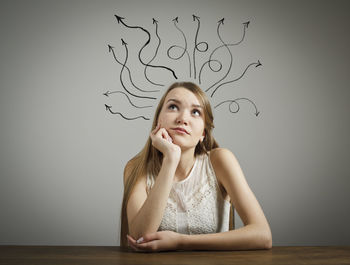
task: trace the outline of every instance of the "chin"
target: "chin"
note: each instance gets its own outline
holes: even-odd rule
[[[186,144],[181,141],[177,141],[176,139],[173,139],[173,144],[178,145],[182,150],[191,148],[194,146],[190,146]]]
[[[183,143],[180,141],[179,141],[175,138],[173,138],[173,144],[180,146],[182,148],[183,147]]]

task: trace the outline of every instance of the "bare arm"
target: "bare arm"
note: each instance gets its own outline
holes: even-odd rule
[[[242,228],[225,232],[212,234],[190,235],[184,235],[169,231],[164,231],[148,234],[144,238],[144,242],[138,243],[132,238],[128,238],[129,244],[137,251],[156,251],[181,249],[188,250],[227,250],[268,249],[272,247],[272,237],[269,225],[258,202],[246,181],[240,166],[234,155],[227,149],[218,148],[211,151],[210,158],[219,182],[222,183],[244,224]]]
[[[270,249],[272,246],[271,236],[267,232],[263,231],[267,228],[254,224],[248,225],[238,229],[225,232],[218,233],[212,234],[188,235],[181,235],[181,239],[179,239],[179,244],[178,248],[185,250],[242,250],[265,249]]]
[[[179,160],[181,152],[180,147],[172,144],[170,136],[167,134],[166,130],[158,127],[151,133],[152,143],[155,147],[163,153],[163,160],[161,168],[153,187],[147,197],[146,190],[146,184],[145,177],[136,184],[131,195],[130,196],[127,207],[127,213],[129,228],[129,232],[132,237],[137,239],[146,234],[156,232],[160,224],[170,191],[172,186],[175,173]]]
[[[127,212],[129,223],[129,232],[131,236],[137,239],[148,233],[152,233],[157,231],[160,224],[167,201],[172,185],[177,163],[175,163],[170,159],[164,157],[161,169],[152,189],[147,197],[145,183],[139,183],[136,185],[127,205]]]
[[[188,249],[219,249],[224,250],[247,249],[267,249],[272,247],[272,237],[269,225],[257,200],[247,183],[240,166],[234,155],[227,149],[218,148],[213,150],[210,155],[211,161],[218,179],[223,185],[228,193],[235,208],[242,220],[244,227],[234,230],[215,234],[193,235],[184,235],[181,242],[181,248]]]

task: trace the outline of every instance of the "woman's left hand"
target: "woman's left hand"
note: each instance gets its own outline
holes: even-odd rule
[[[180,244],[182,239],[182,235],[178,233],[170,231],[161,231],[145,235],[144,237],[137,240],[128,235],[127,237],[129,246],[134,250],[140,252],[155,252],[162,251],[175,250],[179,249]]]

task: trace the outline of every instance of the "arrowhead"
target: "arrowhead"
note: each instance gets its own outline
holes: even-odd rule
[[[118,22],[119,25],[120,21],[121,23],[124,18],[117,15],[115,15],[116,18]]]
[[[251,21],[246,21],[248,22],[242,23],[244,24],[247,29],[248,27],[248,26],[250,22]]]
[[[114,47],[110,45],[108,45],[109,49],[109,51],[110,53],[112,49],[113,50]]]
[[[257,67],[262,65],[259,59],[258,62],[256,66]]]
[[[258,112],[254,115],[258,116],[260,113],[261,112]]]
[[[109,95],[109,91],[108,91],[103,94],[104,95],[108,97]]]
[[[196,18],[198,21],[200,17],[197,16],[193,14],[192,17],[193,15],[193,20],[194,22]]]
[[[178,23],[178,17],[176,17],[176,18],[171,21],[173,21],[177,23]]]
[[[127,45],[127,43],[122,39],[121,38],[122,44],[123,45]]]
[[[219,21],[218,22],[218,23],[223,24],[224,24],[224,18],[223,18]]]
[[[158,23],[158,21],[153,18],[153,24]]]
[[[111,106],[107,106],[109,105],[105,104],[106,110],[109,110],[113,107]]]

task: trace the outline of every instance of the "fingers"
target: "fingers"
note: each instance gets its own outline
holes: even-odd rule
[[[142,251],[136,246],[138,245],[136,241],[137,240],[134,240],[131,236],[127,235],[128,245],[130,248],[137,252],[138,252]]]
[[[163,129],[162,131],[162,135],[163,139],[164,139],[172,143],[173,142],[172,139],[166,129]]]
[[[160,239],[158,233],[151,233],[153,234],[148,234],[141,238],[137,240],[128,235],[127,234],[128,244],[134,251],[140,252],[144,252],[157,251],[157,240]]]
[[[158,123],[154,130],[151,131],[150,136],[153,141],[153,137],[158,135],[159,136],[163,139],[167,140],[168,142],[172,143],[173,141],[168,132],[165,128],[162,128],[160,123]]]
[[[153,129],[151,133],[153,134],[157,134],[156,133],[160,127],[160,123],[158,123],[154,130]]]

